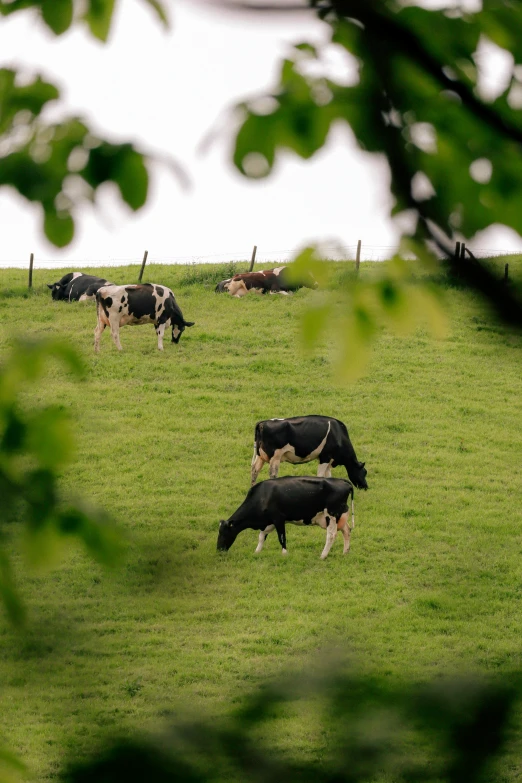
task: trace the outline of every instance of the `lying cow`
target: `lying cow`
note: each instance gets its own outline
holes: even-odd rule
[[[298,282],[288,280],[288,266],[282,266],[269,270],[237,274],[231,278],[218,283],[215,289],[216,292],[228,291],[233,297],[240,298],[252,291],[263,294],[270,293],[288,294],[302,287],[317,288],[317,283],[310,273],[303,274]]]
[[[217,544],[217,550],[226,551],[231,547],[239,533],[248,528],[260,531],[256,554],[262,550],[267,535],[275,529],[282,548],[282,554],[286,554],[286,522],[301,525],[317,525],[326,530],[326,542],[320,558],[325,560],[331,548],[338,531],[341,530],[344,540],[343,555],[349,551],[351,530],[348,524],[348,499],[351,495],[352,517],[352,529],[354,525],[353,485],[345,479],[305,477],[270,478],[251,488],[242,504],[230,518],[220,522]]]
[[[286,461],[294,464],[303,463],[318,459],[319,463],[317,476],[331,477],[331,468],[342,464],[346,469],[350,480],[358,489],[368,489],[366,478],[367,473],[364,463],[358,461],[345,424],[337,419],[316,415],[267,420],[256,423],[255,430],[254,452],[251,469],[251,482],[253,487],[264,464],[269,463],[270,478],[277,477],[280,463]]]
[[[195,322],[186,322],[172,292],[168,287],[152,284],[137,284],[124,286],[108,285],[100,288],[96,294],[98,322],[95,331],[94,349],[98,353],[101,335],[106,326],[110,326],[112,338],[118,350],[122,350],[119,335],[120,326],[150,323],[154,323],[158,339],[158,349],[163,351],[163,336],[166,327],[170,325],[172,329],[172,342],[177,344],[186,327],[191,327]]]
[[[281,291],[278,281],[278,276],[269,270],[268,271],[244,273],[235,275],[229,282],[226,288],[231,296],[239,298],[246,295],[247,293],[252,292],[263,294],[270,293],[288,293],[285,291]]]
[[[88,299],[94,299],[97,290],[102,286],[110,284],[106,279],[78,272],[71,272],[64,276],[58,281],[52,284],[46,284],[51,290],[53,300],[80,301]]]

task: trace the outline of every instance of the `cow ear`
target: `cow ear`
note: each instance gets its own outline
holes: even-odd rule
[[[190,327],[196,324],[194,323],[196,322],[188,322],[184,321],[184,326],[186,327]]]
[[[361,465],[362,468],[366,467],[365,466],[365,462],[362,462]]]
[[[47,287],[52,290],[53,286],[53,284],[47,284]]]

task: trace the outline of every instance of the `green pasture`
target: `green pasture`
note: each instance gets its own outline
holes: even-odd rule
[[[129,542],[126,560],[114,574],[100,569],[81,550],[72,550],[48,573],[27,575],[21,556],[17,560],[17,576],[31,613],[27,631],[19,632],[0,621],[0,741],[22,757],[40,781],[54,778],[69,757],[89,753],[113,733],[162,728],[173,715],[203,713],[212,717],[229,714],[253,689],[275,675],[329,665],[331,649],[346,656],[346,664],[395,680],[424,680],[455,671],[510,672],[522,665],[522,339],[492,318],[477,296],[445,284],[444,293],[451,329],[446,340],[434,340],[421,330],[405,338],[383,331],[374,348],[367,376],[347,387],[334,377],[335,331],[310,355],[300,350],[299,317],[320,292],[304,290],[291,297],[251,295],[241,300],[213,293],[214,283],[226,269],[207,266],[150,266],[145,278],[172,287],[186,319],[196,321],[176,346],[166,340],[164,353],[158,352],[153,326],[121,329],[121,355],[105,330],[99,355],[93,354],[95,304],[53,302],[45,285],[70,270],[35,270],[33,292],[26,292],[27,270],[0,270],[0,355],[5,355],[13,335],[64,336],[86,360],[88,379],[81,383],[71,380],[58,364],[51,366],[44,385],[28,394],[28,405],[59,403],[70,411],[77,447],[76,460],[63,476],[63,489],[109,508]],[[288,557],[283,557],[275,534],[270,535],[262,555],[254,555],[257,533],[244,531],[226,556],[216,553],[217,524],[237,508],[249,487],[254,425],[259,419],[314,413],[330,415],[345,421],[359,459],[366,462],[370,491],[355,494],[356,525],[349,556],[343,557],[340,535],[326,561],[320,561],[325,532],[288,526]],[[312,714],[295,714],[289,709],[281,718],[284,730],[274,744],[320,762],[329,742]],[[136,282],[138,267],[95,270],[118,283]],[[283,464],[280,475],[315,473],[316,463],[294,467]],[[334,278],[349,284],[352,264],[335,264]],[[509,259],[511,276],[522,278],[522,261]],[[505,779],[520,779],[522,772],[514,763]],[[360,274],[373,275],[379,265],[364,263]]]

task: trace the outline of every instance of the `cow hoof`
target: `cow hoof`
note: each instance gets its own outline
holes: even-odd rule
[[[282,551],[282,555],[287,555],[287,550],[283,548]]]

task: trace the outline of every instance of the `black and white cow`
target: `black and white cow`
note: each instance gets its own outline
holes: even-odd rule
[[[106,279],[95,276],[85,274],[81,272],[71,272],[64,276],[58,281],[52,284],[46,284],[51,291],[53,300],[80,301],[88,299],[94,299],[97,290],[104,285],[111,284]]]
[[[352,529],[354,525],[353,484],[343,479],[307,477],[285,477],[266,480],[251,488],[242,504],[229,519],[220,521],[217,544],[217,550],[226,551],[231,547],[239,533],[248,528],[260,531],[256,552],[260,552],[269,533],[275,529],[282,548],[282,553],[286,555],[286,522],[301,525],[318,525],[326,530],[326,542],[321,555],[321,560],[327,557],[338,531],[341,530],[344,538],[344,555],[349,551],[351,530],[348,524],[348,499],[351,495],[352,517]]]
[[[100,338],[106,326],[110,327],[112,338],[118,350],[122,350],[119,335],[120,326],[150,323],[154,324],[158,339],[158,349],[163,351],[163,336],[166,327],[170,325],[172,329],[172,342],[177,343],[186,327],[191,327],[195,322],[186,322],[172,292],[168,287],[153,284],[137,284],[124,286],[109,285],[100,288],[96,294],[98,322],[96,327],[94,347],[96,352],[99,351]]]
[[[337,419],[316,415],[308,416],[266,420],[257,423],[255,429],[254,452],[251,469],[251,482],[253,486],[265,462],[269,464],[270,478],[275,478],[278,474],[280,463],[286,461],[294,464],[303,463],[318,459],[319,463],[317,476],[331,477],[331,468],[341,465],[346,468],[350,481],[359,489],[368,489],[366,478],[367,473],[364,463],[358,461],[345,424]]]

